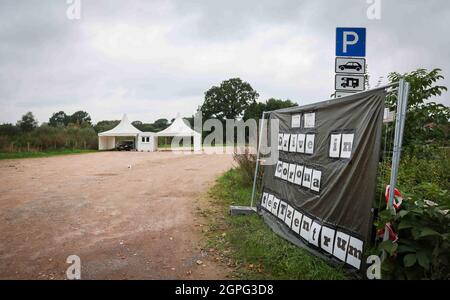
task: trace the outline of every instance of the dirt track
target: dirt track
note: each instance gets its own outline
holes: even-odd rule
[[[224,278],[227,271],[207,257],[200,249],[202,219],[195,212],[197,208],[207,205],[199,199],[204,195],[217,176],[231,167],[233,161],[229,155],[178,155],[171,153],[130,153],[108,152],[91,154],[35,159],[0,161],[0,279],[64,279],[67,267],[66,258],[70,255],[78,255],[81,259],[82,279],[213,279]],[[198,259],[202,261],[201,265],[197,264]]]

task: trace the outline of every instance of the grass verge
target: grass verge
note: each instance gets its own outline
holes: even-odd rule
[[[206,232],[207,240],[207,246],[211,252],[220,253],[215,257],[233,269],[231,277],[239,279],[290,279],[294,280],[305,279],[346,279],[344,271],[329,265],[320,259],[295,246],[273,233],[260,217],[256,215],[250,216],[230,216],[228,212],[229,205],[248,205],[251,194],[251,186],[244,184],[245,180],[242,173],[237,169],[232,169],[219,178],[216,184],[211,189],[209,193],[212,208],[203,214],[209,219],[209,227]]]
[[[37,158],[56,156],[63,155],[80,154],[98,152],[95,150],[52,150],[54,151],[32,152],[20,152],[6,153],[4,152],[0,153],[0,160],[11,159],[35,158]]]

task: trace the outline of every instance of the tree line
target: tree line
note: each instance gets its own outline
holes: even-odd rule
[[[120,121],[116,120],[105,120],[92,124],[91,116],[86,111],[78,111],[70,115],[63,111],[59,111],[52,114],[48,121],[43,123],[39,126],[37,120],[31,112],[26,113],[16,124],[0,124],[0,151],[12,151],[60,149],[97,149],[98,142],[97,133],[113,129]],[[443,78],[440,68],[429,71],[421,69],[409,73],[401,74],[394,72],[388,75],[390,82],[396,82],[403,76],[411,85],[411,90],[405,132],[404,144],[407,149],[419,148],[429,144],[447,147],[450,139],[449,130],[450,108],[444,105],[429,101],[433,97],[440,96],[447,88],[436,83]],[[227,119],[241,120],[260,119],[264,111],[268,111],[297,106],[295,101],[271,98],[264,101],[259,101],[259,93],[248,83],[239,78],[232,78],[222,82],[217,86],[213,86],[205,92],[203,104],[199,107],[202,112],[203,120],[214,118],[223,122]],[[135,120],[132,124],[141,131],[156,132],[163,130],[169,126],[174,120],[160,119],[151,124]],[[386,106],[395,110],[396,94],[392,93],[387,96]],[[186,118],[192,126],[194,117]],[[390,134],[394,127],[390,126],[386,132]],[[208,132],[203,132],[203,136],[207,136]]]
[[[119,124],[120,120],[102,120],[93,125],[90,113],[83,111],[78,111],[72,114],[68,114],[62,110],[52,114],[48,121],[39,124],[32,112],[25,113],[16,124],[0,124],[0,152],[44,151],[49,150],[72,149],[98,149],[98,133],[112,129]],[[204,120],[210,118],[216,118],[225,122],[225,119],[258,119],[263,111],[295,106],[298,104],[291,101],[271,98],[264,102],[257,102],[259,95],[248,83],[243,81],[239,78],[233,78],[223,82],[218,86],[211,87],[205,94],[204,102],[201,107]],[[163,118],[151,123],[145,123],[141,121],[131,122],[135,127],[144,132],[158,132],[167,128],[175,119],[169,120]],[[193,128],[194,116],[186,118]]]
[[[25,113],[19,121],[15,124],[6,123],[0,125],[0,152],[22,152],[73,149],[90,149],[94,150],[98,148],[98,133],[112,129],[121,122],[118,120],[104,120],[93,124],[90,114],[84,111],[78,111],[70,115],[61,110],[52,114],[48,122],[44,122],[40,125],[32,112]],[[167,119],[160,119],[152,123],[144,123],[140,121],[133,122],[134,126],[142,131],[152,131],[156,132],[167,128],[170,124]]]

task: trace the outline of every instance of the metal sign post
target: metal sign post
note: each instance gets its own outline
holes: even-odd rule
[[[230,213],[233,215],[246,215],[256,213],[256,207],[254,204],[254,200],[256,193],[256,189],[259,169],[260,159],[260,152],[264,127],[265,119],[267,112],[263,112],[262,117],[260,124],[259,139],[258,141],[257,152],[255,171],[252,190],[251,200],[250,207],[246,206],[230,206]]]
[[[398,171],[399,167],[401,154],[403,137],[407,108],[410,85],[402,78],[399,83],[398,95],[397,102],[397,111],[396,115],[395,128],[394,141],[392,162],[391,171],[390,183],[389,196],[387,206],[388,211],[393,209],[394,191],[397,182]],[[389,237],[388,227],[386,225],[384,234],[383,241],[387,241]],[[386,256],[383,252],[383,258]]]
[[[262,139],[264,123],[266,112],[263,112],[262,117],[262,121],[260,125],[260,129],[258,145],[257,151],[256,164],[254,178],[252,191],[251,202],[251,207],[254,207],[254,200],[257,182],[258,173],[259,169],[260,155],[260,151]]]

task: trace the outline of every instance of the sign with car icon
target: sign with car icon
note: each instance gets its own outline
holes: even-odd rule
[[[335,78],[335,89],[334,98],[342,98],[358,92],[361,92],[365,90],[366,80],[365,74],[366,74],[366,28],[344,28],[338,27],[336,30],[336,41]]]
[[[366,70],[366,62],[364,58],[355,58],[341,57],[337,57],[336,59],[335,72],[339,74],[342,73],[361,74],[365,74]]]
[[[365,80],[364,75],[354,75],[338,74],[336,75],[335,86],[335,90],[338,91],[354,91],[352,92],[364,91],[364,84]]]

